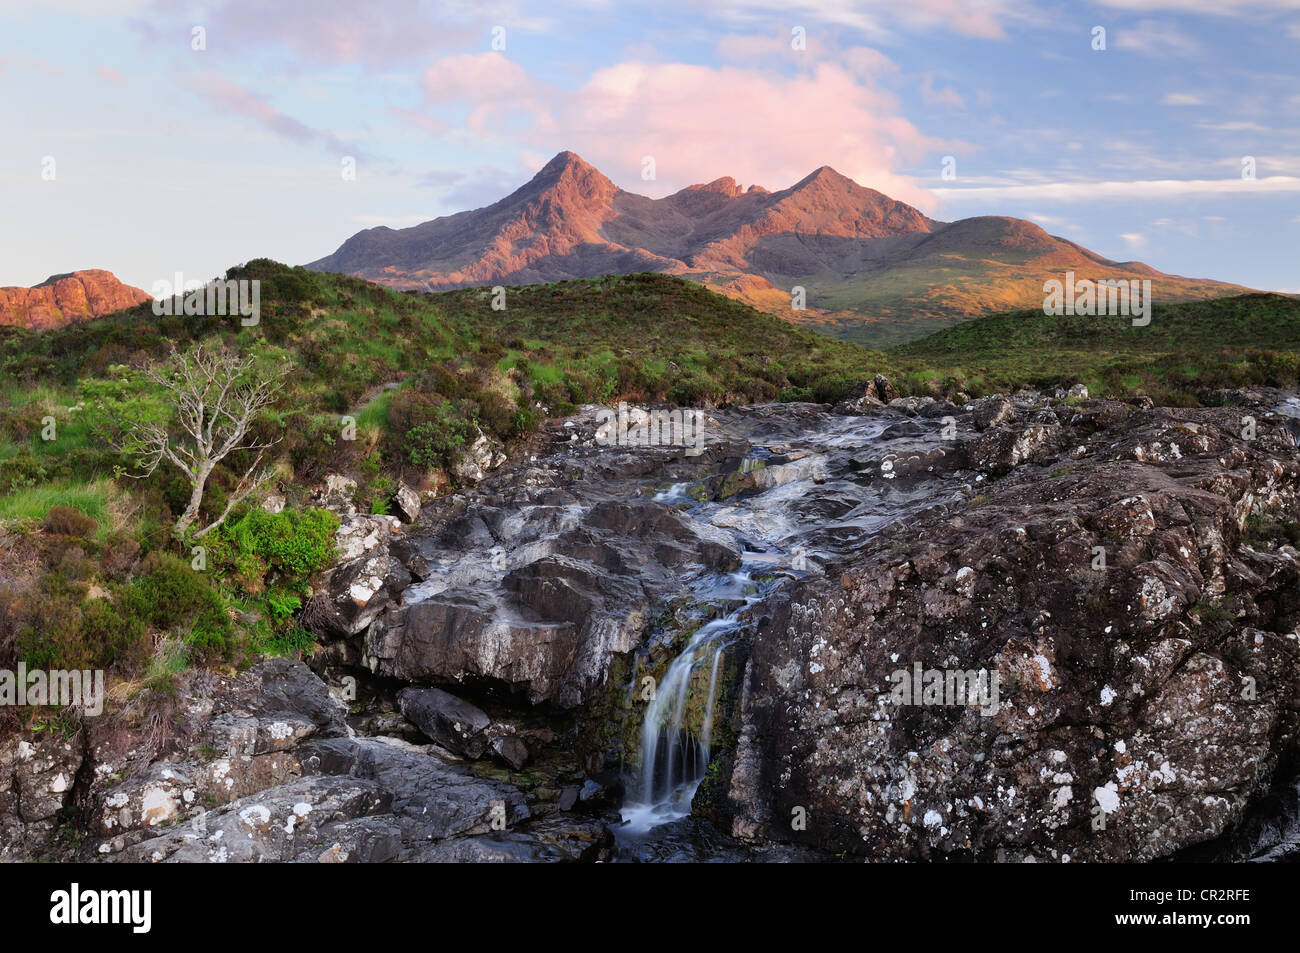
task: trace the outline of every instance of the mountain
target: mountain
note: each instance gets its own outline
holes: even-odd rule
[[[745,190],[728,176],[655,200],[623,190],[573,152],[561,152],[520,189],[492,205],[397,230],[382,226],[356,233],[333,254],[307,265],[314,270],[349,273],[396,288],[442,290],[485,284],[515,285],[643,271],[675,274],[832,335],[875,346],[895,344],[982,314],[1041,305],[1043,281],[1073,270],[1082,278],[1151,278],[1156,300],[1186,300],[1241,293],[1241,286],[1165,275],[1141,263],[1112,261],[1021,219],[988,216],[943,223],[823,166],[787,189],[771,192],[754,184]],[[792,308],[791,288],[806,288],[806,310]]]
[[[151,298],[147,292],[120,282],[109,270],[90,269],[52,276],[38,285],[28,288],[16,286],[0,287],[0,325],[15,325],[34,330],[43,330],[104,315],[136,305]]]

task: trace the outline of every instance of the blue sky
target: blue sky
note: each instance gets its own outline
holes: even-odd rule
[[[821,0],[500,4],[451,0],[180,3],[0,0],[0,285],[31,285],[56,272],[100,266],[145,289],[177,272],[204,279],[255,256],[298,264],[326,255],[361,227],[401,227],[496,200],[527,180],[552,154],[571,148],[628,190],[656,196],[726,175],[776,190],[824,164],[945,220],[981,214],[1017,215],[1112,258],[1142,260],[1164,271],[1300,293],[1300,0],[906,0]],[[1105,50],[1093,50],[1095,27],[1105,28]],[[944,156],[952,156],[955,179],[941,177]],[[1254,179],[1242,178],[1243,158],[1254,157]],[[342,175],[344,157],[355,160],[355,180]],[[654,180],[643,179],[645,156],[654,157]]]

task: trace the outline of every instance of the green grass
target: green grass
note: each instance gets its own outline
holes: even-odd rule
[[[1228,298],[1155,306],[1148,327],[1134,327],[1126,317],[1047,316],[1041,310],[1019,311],[974,319],[888,352],[905,366],[938,368],[944,376],[969,385],[969,391],[1009,390],[1019,386],[1047,387],[1083,382],[1094,396],[1144,394],[1172,403],[1194,402],[1211,389],[1258,385],[1294,387],[1300,370],[1300,299],[1276,294],[1250,294]]]
[[[95,520],[102,528],[112,520],[108,503],[114,487],[111,481],[104,479],[86,484],[53,484],[27,488],[0,497],[0,520],[44,520],[50,509],[57,506],[70,507]]]

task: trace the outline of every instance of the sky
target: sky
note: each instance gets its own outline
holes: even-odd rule
[[[493,202],[523,184],[558,151],[573,150],[623,188],[655,197],[724,176],[776,191],[825,165],[944,220],[987,214],[1019,216],[1115,260],[1141,260],[1165,272],[1300,293],[1300,0],[643,0],[501,3],[490,0],[319,0],[152,2],[141,0],[0,0],[0,285],[32,285],[63,271],[102,267],[146,291],[161,280],[210,278],[256,256],[300,264],[325,256],[362,227],[403,227]]]

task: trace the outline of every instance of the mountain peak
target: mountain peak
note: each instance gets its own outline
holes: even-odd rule
[[[791,187],[791,191],[814,184],[828,186],[862,188],[855,181],[839,172],[828,165],[823,165]]]
[[[721,194],[730,197],[736,197],[743,194],[743,191],[731,176],[724,176],[706,184],[689,185],[684,191],[695,192],[709,192]]]
[[[539,175],[545,173],[554,173],[572,170],[579,172],[599,172],[596,168],[572,151],[565,150],[558,153],[540,170]]]
[[[0,288],[0,325],[16,325],[35,330],[59,327],[74,321],[89,319],[134,306],[150,299],[150,295],[141,289],[125,285],[110,272],[102,269],[87,269],[52,276],[32,288],[10,287]]]

